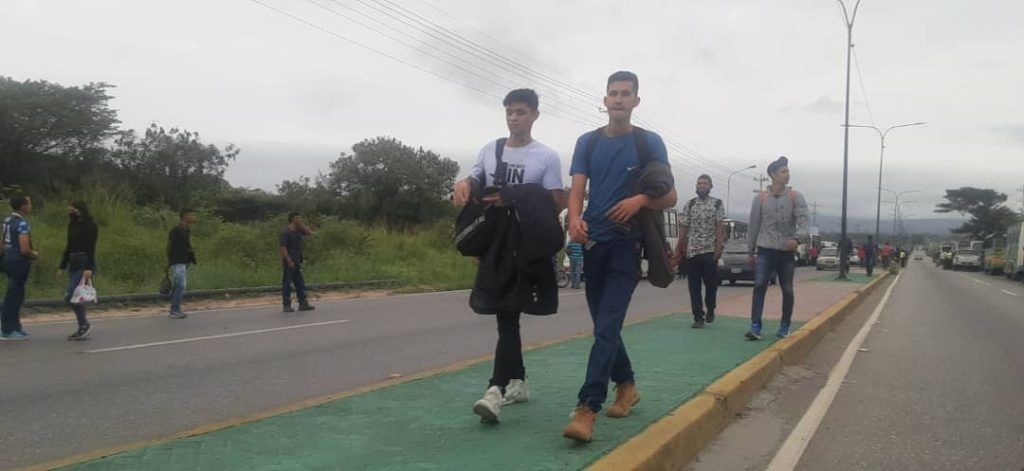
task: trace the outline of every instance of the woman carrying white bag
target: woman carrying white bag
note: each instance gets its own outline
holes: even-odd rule
[[[57,274],[59,278],[65,269],[69,269],[68,286],[65,299],[74,311],[78,322],[78,329],[66,338],[69,340],[84,340],[89,335],[90,327],[86,315],[85,305],[96,303],[96,292],[92,285],[92,278],[95,267],[95,249],[99,232],[86,203],[81,200],[73,200],[69,206],[69,224],[67,234],[67,244]]]

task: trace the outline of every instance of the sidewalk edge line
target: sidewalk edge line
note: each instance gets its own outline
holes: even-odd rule
[[[781,340],[724,375],[692,398],[626,442],[616,448],[587,467],[587,471],[658,471],[683,469],[734,420],[736,414],[744,409],[751,399],[773,379],[783,366],[797,363],[813,350],[820,339],[866,299],[890,274],[884,271],[882,275],[821,312],[786,339]]]
[[[59,459],[14,469],[16,471],[48,471],[108,457],[137,449],[158,445],[176,440],[198,436],[314,407],[339,400],[402,384],[464,369],[493,359],[493,353],[464,360],[445,366],[421,371],[397,378],[380,381],[344,391],[311,398],[241,417],[204,425],[159,438],[134,442],[82,453]],[[524,353],[530,351],[569,341],[592,336],[591,331],[582,331],[576,333],[540,342],[532,343],[524,347]],[[676,314],[678,312],[668,312],[654,315],[648,318],[627,322],[627,326],[642,324]]]

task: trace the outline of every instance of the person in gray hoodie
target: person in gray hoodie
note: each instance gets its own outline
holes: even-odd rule
[[[807,242],[809,238],[808,221],[808,206],[803,196],[787,186],[790,179],[788,159],[784,156],[769,164],[768,172],[772,182],[768,190],[757,195],[752,202],[749,227],[748,248],[751,263],[755,268],[755,285],[753,293],[750,330],[744,336],[749,340],[760,340],[765,297],[771,275],[776,272],[783,296],[781,321],[776,337],[783,338],[789,334],[795,298],[793,286],[796,263],[795,253],[799,244]]]

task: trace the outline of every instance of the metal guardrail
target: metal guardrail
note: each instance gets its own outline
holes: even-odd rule
[[[254,294],[270,292],[279,292],[283,289],[281,285],[269,286],[186,291],[183,295],[185,299],[211,298],[216,296]],[[372,280],[352,282],[335,282],[306,285],[308,291],[339,289],[372,288],[382,288],[393,287],[399,284],[398,280],[388,279],[384,280]],[[156,293],[116,295],[107,296],[99,295],[99,304],[167,301],[170,295],[163,295]],[[43,307],[58,307],[67,305],[63,299],[40,299],[26,301],[24,307],[28,308]]]

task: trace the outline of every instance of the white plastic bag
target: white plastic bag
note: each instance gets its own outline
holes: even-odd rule
[[[96,304],[98,301],[96,290],[92,284],[91,280],[87,281],[84,281],[78,285],[73,292],[69,303],[76,304]]]

